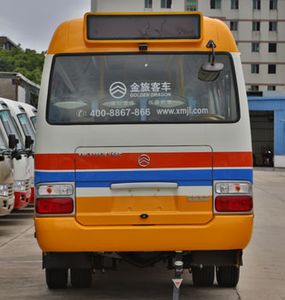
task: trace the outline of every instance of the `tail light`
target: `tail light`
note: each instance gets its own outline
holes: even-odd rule
[[[227,213],[246,214],[252,213],[253,208],[252,187],[251,182],[227,182],[223,181],[221,182],[215,182],[214,201],[214,206],[216,215],[217,214]]]
[[[253,209],[253,205],[252,196],[217,196],[215,200],[215,208],[217,212],[248,212],[252,210]]]
[[[36,213],[41,214],[71,214],[73,211],[74,207],[72,198],[38,198],[36,202]]]
[[[69,183],[52,183],[50,184],[44,184],[38,185],[36,190],[37,194],[36,202],[35,206],[37,215],[61,215],[70,214],[74,213],[74,188],[73,184]]]

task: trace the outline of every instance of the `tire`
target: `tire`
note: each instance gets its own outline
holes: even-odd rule
[[[91,286],[92,282],[92,270],[90,269],[71,269],[71,283],[72,287],[77,288],[88,288]]]
[[[236,287],[238,283],[239,280],[240,268],[239,266],[219,266],[221,267],[217,267],[216,273],[218,285],[221,287]]]
[[[62,289],[66,288],[68,279],[68,270],[66,269],[47,269],[45,270],[46,276],[46,282],[49,289]]]
[[[192,277],[194,286],[207,287],[209,287],[213,285],[214,279],[214,270],[215,270],[214,266],[205,266],[201,268],[199,267],[192,267]]]

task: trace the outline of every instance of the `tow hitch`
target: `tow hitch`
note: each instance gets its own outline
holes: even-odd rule
[[[183,258],[182,251],[177,251],[176,254],[173,264],[174,272],[174,278],[172,279],[173,285],[173,300],[179,300],[180,296],[180,288],[183,280],[182,276],[183,272],[183,266],[184,266],[183,262]]]

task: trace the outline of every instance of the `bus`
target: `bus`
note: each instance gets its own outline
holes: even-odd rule
[[[248,107],[240,54],[230,30],[222,21],[206,17],[199,12],[168,13],[88,13],[82,18],[65,22],[58,27],[51,41],[45,61],[38,110],[35,155],[35,184],[36,188],[35,219],[36,239],[42,251],[47,286],[51,289],[64,288],[70,280],[73,287],[89,287],[92,282],[92,270],[103,268],[108,255],[142,267],[151,266],[162,260],[175,269],[179,265],[192,272],[193,284],[197,286],[212,286],[216,275],[218,285],[233,287],[238,283],[243,251],[250,241],[253,224],[253,208],[252,185],[253,179],[251,139]]]
[[[4,124],[6,118],[7,112],[7,108],[3,103],[0,97],[0,171],[0,216],[4,216],[9,214],[13,210],[14,206],[14,187],[13,172],[12,153],[10,149],[9,150],[8,139],[9,139],[5,131]]]
[[[26,140],[28,136],[31,139],[32,143],[31,148],[28,155],[29,170],[30,176],[29,174],[30,182],[31,194],[29,204],[33,205],[34,203],[34,158],[33,154],[34,150],[35,133],[36,111],[36,110],[32,105],[25,103],[20,102],[22,103],[17,102],[17,107],[18,105],[16,116],[16,122],[18,126],[20,129],[21,134],[24,140]]]
[[[0,98],[3,110],[1,120],[6,133],[8,137],[12,135],[14,138],[14,142],[12,142],[13,156],[13,167],[14,189],[15,201],[14,205],[14,209],[21,209],[29,205],[31,201],[31,181],[32,173],[31,162],[32,152],[30,148],[32,144],[31,137],[25,137],[25,135],[22,135],[18,120],[18,115],[23,113],[18,106],[18,102],[8,99]]]

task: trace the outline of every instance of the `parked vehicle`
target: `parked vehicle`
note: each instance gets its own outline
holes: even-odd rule
[[[23,113],[18,106],[18,102],[8,99],[0,98],[3,106],[3,104],[6,106],[4,128],[7,136],[13,135],[18,142],[15,148],[16,150],[13,161],[13,167],[14,171],[13,175],[14,179],[14,184],[15,200],[14,209],[20,209],[27,206],[31,200],[31,182],[32,174],[30,158],[32,155],[32,140],[30,136],[28,138],[23,135],[19,126],[18,115],[21,119],[21,114]]]
[[[6,117],[6,112],[5,107],[0,99],[0,217],[9,214],[13,210],[14,206],[14,193],[13,182],[14,184],[13,175],[12,152],[8,147],[8,137],[6,133],[3,125],[5,121]]]
[[[18,106],[21,111],[21,114],[18,114],[19,125],[22,131],[22,133],[25,137],[29,136],[31,137],[33,141],[35,141],[35,131],[36,117],[37,109],[31,105],[26,103],[18,103]],[[34,204],[34,157],[35,156],[31,155],[29,157],[29,161],[31,173],[31,193],[30,204]],[[34,143],[33,142],[32,148],[33,153],[34,151]]]
[[[70,268],[71,284],[75,287],[91,286],[92,270],[104,268],[103,254],[108,252],[137,266],[150,266],[161,260],[168,260],[178,275],[181,269],[192,269],[194,285],[211,286],[216,275],[219,286],[237,286],[243,250],[250,241],[253,223],[252,174],[252,153],[248,105],[239,51],[230,30],[222,21],[205,17],[198,13],[134,13],[86,14],[85,18],[63,23],[55,32],[46,56],[39,103],[35,158],[36,210],[35,223],[36,237],[42,252],[47,284],[50,289],[66,287]]]

